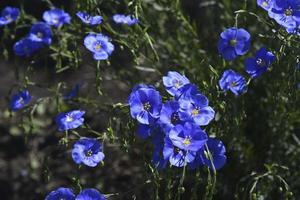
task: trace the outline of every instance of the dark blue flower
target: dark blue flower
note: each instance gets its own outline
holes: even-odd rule
[[[175,146],[182,150],[189,151],[193,151],[195,152],[202,148],[205,143],[206,143],[207,139],[207,135],[200,127],[193,123],[187,122],[183,125],[177,125],[173,128],[170,130],[169,137],[173,144]]]
[[[214,118],[215,112],[208,104],[209,104],[208,99],[203,95],[199,93],[198,94],[184,97],[179,99],[179,103],[180,107],[179,114],[180,119],[184,121],[192,121],[196,123],[197,125],[202,126],[208,125],[213,118]]]
[[[171,165],[178,167],[182,167],[188,164],[189,163],[193,162],[194,158],[195,160],[196,153],[191,151],[186,151],[179,148],[174,145],[168,136],[165,137],[163,152],[163,156],[164,160],[168,160],[169,161]]]
[[[20,92],[12,96],[10,103],[10,107],[12,110],[13,111],[17,111],[23,108],[28,105],[31,99],[31,97],[29,93],[29,91],[25,90],[24,91],[20,91]]]
[[[103,160],[105,156],[103,152],[102,151],[102,147],[100,143],[96,139],[90,138],[81,138],[75,143],[72,152],[72,157],[75,163],[80,164],[82,164],[92,167],[98,166],[96,165]]]
[[[133,25],[139,22],[140,21],[132,16],[128,15],[127,16],[122,14],[116,14],[113,17],[113,21],[114,19],[115,23],[122,24]]]
[[[271,11],[273,14],[272,16],[276,21],[278,23],[286,28],[290,29],[293,28],[297,28],[298,24],[300,21],[300,10],[299,12],[300,6],[300,1],[298,0],[275,0],[275,5],[272,9]]]
[[[75,200],[75,194],[74,194],[72,189],[60,187],[60,188],[57,189],[49,193],[45,199],[46,200]]]
[[[108,37],[101,34],[90,34],[84,38],[84,46],[85,44],[86,48],[92,52],[93,52],[93,56],[95,60],[104,60],[108,59],[109,56],[109,54],[110,56],[114,49],[114,45],[110,42]]]
[[[2,26],[12,23],[12,22],[16,21],[20,14],[20,12],[18,8],[10,7],[6,7],[1,11],[0,20],[0,26]]]
[[[69,14],[60,9],[50,9],[52,10],[45,11],[43,15],[43,18],[48,25],[51,25],[57,28],[63,25],[63,24],[70,23],[71,18]]]
[[[16,55],[20,56],[24,56],[26,57],[30,56],[34,53],[39,49],[43,47],[43,44],[39,42],[32,41],[32,40],[28,38],[25,38],[18,41],[15,43],[13,48]]]
[[[159,118],[162,105],[162,100],[160,95],[158,91],[156,91],[154,87],[150,86],[141,85],[137,85],[132,91],[128,99],[131,115],[134,119],[136,119],[142,124],[148,124],[146,125],[152,124],[156,121],[155,120]]]
[[[82,125],[84,121],[84,118],[82,117],[85,113],[84,111],[76,110],[65,113],[61,113],[56,117],[56,121],[59,131],[65,131],[70,129],[74,129]]]
[[[78,95],[80,87],[81,87],[81,84],[77,84],[70,90],[72,91],[68,92],[65,96],[64,94],[64,99],[70,99],[74,98]]]
[[[225,60],[232,60],[238,56],[243,55],[247,53],[250,47],[250,35],[245,29],[239,28],[241,29],[233,28],[229,28],[222,32],[220,36],[220,39],[218,43],[218,50]]]
[[[207,166],[211,168],[213,168],[212,164],[213,164],[215,169],[217,170],[221,168],[225,165],[227,157],[225,156],[226,150],[224,144],[220,140],[213,138],[209,138],[207,142],[207,147],[209,151],[209,152],[208,152],[206,148],[203,148],[202,155],[201,155],[203,159],[203,163]],[[212,158],[212,162],[209,158],[209,154],[210,153]]]
[[[219,84],[220,88],[224,91],[228,91],[229,90],[235,94],[236,96],[242,94],[247,91],[247,86],[245,78],[238,73],[232,70],[225,70],[223,74],[220,80],[219,79]]]
[[[43,22],[38,22],[32,26],[30,32],[30,33],[28,38],[32,40],[32,41],[39,42],[49,45],[51,44],[52,40],[52,31],[49,25]]]
[[[272,9],[273,7],[274,1],[276,0],[257,0],[257,5],[264,9],[264,10],[268,11]]]
[[[98,190],[90,188],[86,189],[85,189],[80,192],[77,196],[75,200],[106,200],[105,196],[101,194]]]
[[[82,23],[83,22],[90,25],[97,25],[102,23],[103,19],[102,17],[98,15],[96,16],[92,16],[85,12],[80,12],[80,11],[75,14],[81,19]]]
[[[276,58],[272,52],[266,51],[268,50],[264,47],[257,51],[255,57],[253,57],[246,59],[245,64],[245,68],[248,74],[253,78],[260,76],[263,73],[267,71],[267,70],[273,61],[274,62]]]
[[[163,83],[166,88],[167,92],[173,96],[179,96],[180,90],[183,86],[191,82],[186,78],[186,77],[182,75],[177,72],[173,71],[169,71],[167,75],[163,77]]]
[[[136,132],[138,137],[143,138],[141,139],[145,139],[152,135],[153,130],[154,132],[155,124],[154,125],[138,124],[137,132]]]
[[[168,133],[170,129],[177,125],[178,124],[182,123],[182,122],[179,117],[179,103],[176,101],[170,101],[163,104],[160,115],[160,122],[166,133]]]

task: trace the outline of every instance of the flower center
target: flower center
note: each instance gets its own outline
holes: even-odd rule
[[[151,108],[151,106],[149,102],[147,102],[143,104],[143,109],[147,111],[149,111]]]
[[[181,150],[177,147],[174,147],[174,151],[175,153],[179,153],[180,151]]]
[[[7,21],[12,21],[13,20],[11,16],[12,15],[6,15],[5,18]]]
[[[263,7],[268,7],[269,5],[268,1],[263,1],[262,4]]]
[[[232,87],[236,87],[238,85],[236,81],[234,81],[230,83],[231,88]]]
[[[235,39],[231,39],[229,43],[230,43],[231,46],[235,46],[237,44],[237,40]]]
[[[93,151],[91,150],[89,150],[85,152],[85,154],[87,157],[91,157],[93,153]]]
[[[54,18],[53,21],[54,24],[58,24],[59,21],[58,18]]]
[[[171,122],[173,125],[177,124],[177,123],[179,120],[179,116],[177,112],[174,112],[171,116]]]
[[[42,32],[38,32],[37,35],[38,38],[43,38],[43,33]]]
[[[256,61],[256,63],[260,66],[264,66],[265,64],[264,60],[260,58],[259,57]]]
[[[289,8],[285,10],[284,14],[287,16],[291,16],[293,14],[293,10],[290,8]]]
[[[71,115],[67,115],[66,118],[66,122],[70,122],[74,121],[74,119]]]
[[[95,50],[97,51],[101,50],[102,47],[101,46],[98,42],[95,46]]]
[[[183,144],[186,146],[189,146],[191,143],[191,137],[187,137],[183,140]]]
[[[182,82],[180,80],[176,80],[175,87],[177,89],[182,86]]]
[[[18,101],[20,104],[24,104],[24,100],[23,97],[20,97]]]
[[[199,108],[197,107],[193,109],[192,112],[192,116],[197,116],[199,113]]]

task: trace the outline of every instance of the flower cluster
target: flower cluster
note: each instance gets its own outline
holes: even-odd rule
[[[218,48],[219,52],[225,60],[234,60],[237,56],[246,54],[250,48],[250,34],[244,29],[238,29],[233,27],[227,29],[220,34],[220,38],[218,44]],[[273,53],[269,51],[264,47],[261,47],[256,53],[254,57],[247,58],[245,61],[245,70],[251,78],[257,78],[269,69],[271,65],[275,60],[275,57]],[[246,92],[247,90],[247,83],[245,78],[240,74],[231,69],[224,71],[219,83],[221,90],[225,91],[229,90],[237,96]]]
[[[226,163],[225,148],[222,142],[214,138],[210,138],[207,134],[201,127],[208,125],[214,119],[215,111],[209,105],[207,97],[202,94],[195,85],[191,83],[186,77],[174,71],[170,71],[167,75],[163,77],[163,83],[168,93],[172,95],[172,99],[163,103],[159,92],[153,86],[147,85],[137,85],[132,91],[128,99],[131,116],[139,122],[137,133],[138,136],[144,139],[149,138],[154,146],[153,159],[154,164],[160,168],[164,168],[169,163],[173,166],[179,167],[188,166],[192,169],[204,165],[219,169]]]
[[[300,1],[298,0],[257,0],[257,4],[262,8],[268,12],[269,17],[273,18],[276,22],[285,28],[288,33],[296,34],[300,35],[299,28],[300,30]]]
[[[76,197],[72,189],[68,188],[61,187],[57,189],[53,191],[52,191],[46,196],[45,200],[86,200],[104,200],[106,199],[104,195],[102,194],[97,190],[92,188],[89,188],[82,190]]]

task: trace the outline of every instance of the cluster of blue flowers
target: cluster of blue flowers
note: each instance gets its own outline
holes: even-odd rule
[[[300,1],[298,0],[257,0],[257,4],[262,8],[268,12],[269,17],[273,18],[276,22],[285,28],[288,33],[300,35]]]
[[[26,37],[15,43],[14,47],[14,51],[16,55],[21,56],[30,56],[38,50],[42,48],[46,45],[51,45],[52,41],[53,34],[50,26],[57,28],[61,27],[63,24],[70,23],[71,18],[69,14],[60,9],[50,9],[52,10],[45,11],[43,15],[43,18],[45,22],[37,22],[33,24],[27,37]]]
[[[45,199],[46,200],[106,200],[105,196],[98,191],[98,190],[91,188],[86,189],[82,190],[76,197],[72,189],[60,187],[60,188],[57,189],[49,193]]]
[[[186,77],[174,71],[170,71],[167,75],[163,77],[163,83],[168,93],[173,96],[172,99],[163,103],[159,92],[152,85],[137,85],[132,91],[128,99],[130,107],[131,116],[139,122],[137,131],[137,135],[144,139],[149,138],[154,146],[153,159],[154,164],[159,168],[165,168],[169,162],[171,166],[181,167],[186,166],[192,169],[205,165],[212,168],[219,169],[226,163],[225,148],[222,142],[214,138],[209,137],[205,131],[201,127],[208,125],[214,119],[215,111],[209,105],[207,97],[202,94],[195,85],[191,83]]]
[[[245,29],[232,27],[227,29],[220,34],[220,39],[218,43],[218,48],[219,52],[225,60],[229,61],[233,60],[238,56],[245,55],[249,51],[251,44],[251,37],[249,33]],[[247,58],[245,61],[245,70],[251,78],[257,78],[269,69],[271,65],[275,60],[276,58],[273,53],[269,51],[264,47],[261,47],[256,53],[254,57]],[[231,69],[224,71],[219,83],[220,88],[224,91],[230,90],[232,92],[237,96],[246,92],[247,88],[247,83],[245,78],[240,74]]]
[[[28,57],[46,45],[50,45],[52,41],[53,34],[50,26],[57,28],[59,28],[65,24],[69,24],[71,20],[70,15],[63,10],[55,8],[43,13],[43,18],[45,22],[38,22],[32,25],[28,36],[18,41],[14,45],[14,51],[16,55]],[[106,60],[111,55],[114,50],[114,45],[110,42],[110,38],[104,35],[99,33],[97,34],[93,33],[86,36],[84,40],[84,44],[88,50],[92,52],[95,60]],[[7,7],[1,12],[0,21],[0,26],[6,25],[16,21],[20,14],[19,8]],[[80,11],[75,14],[79,17],[83,23],[90,25],[100,25],[103,21],[103,17],[98,15],[96,16],[92,16],[85,12]],[[122,24],[133,25],[139,22],[139,20],[130,15],[116,14],[113,17],[114,22],[118,24]]]

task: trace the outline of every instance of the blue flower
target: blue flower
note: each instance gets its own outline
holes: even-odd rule
[[[226,150],[224,145],[221,141],[214,138],[209,138],[207,142],[207,146],[212,158],[212,162],[209,158],[209,155],[206,148],[203,148],[202,155],[201,155],[203,159],[203,163],[207,166],[211,168],[213,168],[212,163],[217,171],[218,169],[222,168],[225,165],[227,157],[225,156]]]
[[[232,60],[238,56],[243,55],[247,53],[250,47],[250,35],[245,29],[229,28],[222,32],[220,36],[220,39],[218,43],[218,50],[225,60]]]
[[[114,51],[114,45],[110,42],[108,37],[101,34],[90,34],[84,38],[84,45],[85,45],[87,49],[94,53],[93,56],[95,60],[104,60],[108,59],[109,55]]]
[[[76,15],[80,18],[82,22],[90,25],[96,25],[101,24],[103,19],[102,17],[98,15],[96,16],[92,16],[85,12],[77,12]]]
[[[199,93],[198,94],[189,96],[190,97],[181,98],[179,99],[179,103],[180,107],[179,114],[180,119],[184,121],[192,121],[196,123],[196,124],[200,126],[204,126],[209,124],[211,120],[213,120],[215,115],[215,111],[209,106],[208,105],[209,103],[207,98],[203,95]]]
[[[276,21],[278,23],[286,28],[290,29],[293,28],[297,28],[298,24],[300,21],[300,10],[299,12],[300,6],[300,1],[298,0],[284,0],[286,1],[280,0],[275,0],[275,5],[272,9],[271,11],[273,14],[272,16]]]
[[[75,143],[72,152],[72,157],[75,163],[80,164],[82,163],[88,166],[93,167],[97,166],[97,164],[103,160],[105,156],[103,152],[102,151],[102,147],[100,143],[95,139],[91,138],[81,138]]]
[[[167,92],[173,96],[178,96],[181,94],[177,94],[180,92],[180,88],[181,88],[185,85],[191,82],[186,78],[186,77],[182,75],[177,72],[173,71],[169,71],[167,75],[163,77],[163,83],[166,88]]]
[[[220,80],[219,79],[219,84],[220,88],[224,91],[226,91],[230,90],[232,92],[237,96],[246,92],[247,88],[247,86],[245,78],[243,77],[238,73],[232,70],[225,70],[223,74]]]
[[[49,193],[45,199],[46,200],[75,200],[75,196],[72,190],[72,189],[61,187]]]
[[[163,152],[163,156],[164,160],[168,160],[169,161],[171,165],[178,167],[182,167],[188,164],[189,163],[193,162],[194,158],[195,160],[196,153],[191,151],[186,151],[179,148],[174,145],[168,136],[165,137]]]
[[[106,200],[105,196],[101,194],[98,190],[90,188],[86,189],[85,189],[80,192],[77,196],[75,200]]]
[[[52,10],[45,11],[43,15],[43,19],[45,20],[48,25],[51,25],[57,28],[63,25],[63,24],[70,23],[71,18],[69,14],[60,9],[50,9]]]
[[[170,101],[163,104],[160,115],[160,121],[166,133],[168,133],[170,129],[174,127],[178,124],[182,123],[182,122],[179,117],[179,103],[176,101]]]
[[[138,85],[132,91],[128,99],[131,115],[134,119],[136,119],[142,124],[148,124],[146,125],[152,124],[156,121],[155,120],[159,118],[162,105],[162,100],[160,95],[158,91],[153,87],[152,86]]]
[[[18,8],[10,7],[6,7],[1,11],[0,20],[0,26],[2,26],[12,23],[12,22],[16,21],[20,14],[20,12]]]
[[[153,130],[154,131],[156,124],[152,125],[140,124],[138,124],[137,132],[136,132],[139,137],[143,139],[145,139],[152,135]]]
[[[276,58],[275,57],[273,53],[266,50],[268,49],[265,48],[260,48],[262,49],[258,50],[255,56],[256,57],[253,57],[246,59],[245,64],[245,68],[248,74],[253,78],[260,76],[263,73],[267,71],[267,70],[273,61],[274,62]]]
[[[17,111],[23,108],[28,105],[31,99],[31,97],[29,93],[29,91],[25,90],[24,91],[20,91],[20,92],[12,96],[10,103],[10,107],[12,110],[13,111]]]
[[[264,9],[264,10],[269,11],[273,8],[273,5],[275,0],[257,0],[257,5]]]
[[[183,125],[177,125],[173,128],[170,130],[169,137],[173,144],[175,146],[182,150],[195,152],[202,148],[206,142],[207,140],[207,135],[200,127],[193,123],[187,122]]]
[[[49,45],[51,44],[52,40],[52,31],[49,25],[43,22],[39,22],[35,24],[31,27],[30,33],[28,38],[32,40],[32,41],[39,42]]]
[[[13,48],[16,55],[20,56],[24,56],[26,57],[30,56],[43,46],[44,45],[39,42],[37,42],[30,40],[29,38],[25,38],[18,41],[15,43]]]
[[[179,100],[185,98],[191,98],[189,97],[194,96],[200,93],[200,92],[197,87],[196,85],[192,84],[188,84],[184,85],[184,86],[180,88],[180,90],[177,94],[176,99]]]
[[[122,24],[133,25],[139,22],[140,21],[132,16],[128,15],[127,16],[122,14],[116,14],[113,17],[113,21],[114,19],[115,23]]]
[[[84,118],[82,117],[85,113],[84,111],[76,110],[65,113],[61,113],[56,117],[56,121],[59,131],[65,131],[70,129],[74,129],[82,125],[84,121]]]

